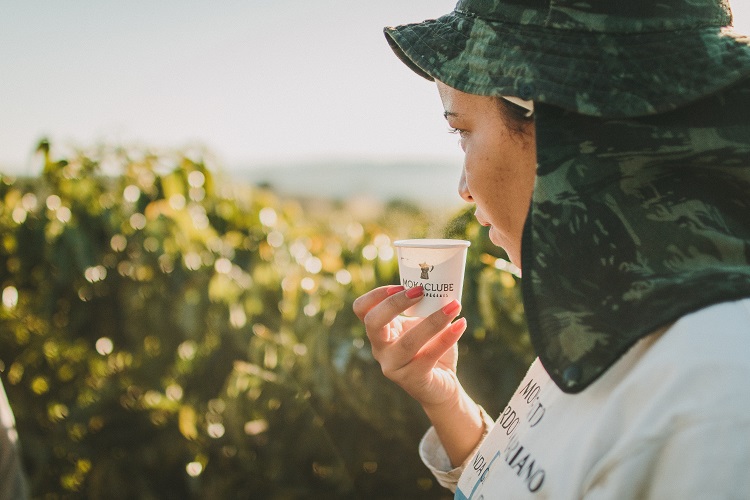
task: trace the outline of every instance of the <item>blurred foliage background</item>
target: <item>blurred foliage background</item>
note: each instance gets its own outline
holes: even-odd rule
[[[432,236],[434,215],[404,200],[367,208],[347,201],[281,198],[267,189],[220,180],[216,170],[201,152],[156,153],[145,149],[102,146],[56,158],[44,140],[38,150],[45,167],[37,178],[2,177],[0,184],[0,291],[0,373],[15,414],[26,468],[33,498],[150,499],[453,498],[434,481],[417,456],[417,444],[428,424],[419,407],[383,376],[371,355],[363,327],[351,311],[353,299],[374,287],[398,282],[392,241],[397,238]],[[500,269],[505,254],[491,244],[469,211],[451,215],[443,235],[471,240],[463,301],[469,329],[460,342],[459,372],[468,391],[492,414],[499,413],[532,359],[516,277]]]

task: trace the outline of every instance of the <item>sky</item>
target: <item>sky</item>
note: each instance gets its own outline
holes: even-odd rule
[[[420,21],[450,12],[456,0],[226,0],[221,2],[202,0],[30,0],[0,0],[0,172],[31,173],[33,148],[40,138],[49,137],[54,147],[88,147],[101,142],[175,149],[196,144],[205,146],[218,157],[225,169],[245,169],[272,164],[309,163],[347,159],[386,161],[418,160],[460,163],[461,153],[442,116],[442,107],[433,84],[412,74],[392,53],[383,36],[382,26]],[[750,33],[750,6],[746,0],[734,0],[735,27]]]
[[[455,137],[448,135],[435,85],[413,74],[393,55],[381,31],[384,26],[441,16],[451,10],[456,0],[380,0],[369,2],[346,0],[229,0],[220,2],[199,0],[65,0],[0,0],[0,171],[29,166],[31,154],[40,137],[49,137],[54,145],[89,146],[101,141],[171,148],[192,144],[204,144],[229,168],[271,163],[310,162],[347,158],[392,160],[460,157]]]

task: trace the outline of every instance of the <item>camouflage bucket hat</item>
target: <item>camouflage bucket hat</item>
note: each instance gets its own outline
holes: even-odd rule
[[[654,114],[674,109],[719,90],[750,74],[750,39],[734,32],[731,26],[731,13],[726,0],[594,1],[568,0],[460,0],[451,14],[419,23],[385,28],[386,37],[397,55],[418,74],[430,80],[436,79],[463,92],[484,95],[509,95],[557,106],[586,115],[609,117],[629,117]]]

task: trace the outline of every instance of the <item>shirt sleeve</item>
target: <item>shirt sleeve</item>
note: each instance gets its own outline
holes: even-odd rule
[[[671,498],[686,500],[712,499],[723,500],[746,498],[750,489],[750,475],[747,468],[750,463],[750,417],[705,420],[694,422],[674,422],[674,431],[665,436],[653,437],[630,447],[613,460],[596,468],[583,497],[587,500],[617,499],[624,500],[653,500]]]
[[[477,445],[468,456],[465,462],[457,467],[453,467],[447,454],[433,426],[427,431],[420,442],[419,451],[420,457],[424,463],[434,476],[440,485],[448,489],[453,492],[455,492],[460,477],[467,463],[474,455],[494,425],[493,419],[486,412],[481,406],[479,408],[484,427],[482,437]]]

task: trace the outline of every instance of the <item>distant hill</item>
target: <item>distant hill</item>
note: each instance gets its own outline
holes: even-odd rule
[[[457,193],[457,186],[460,175],[460,165],[444,163],[422,162],[399,162],[387,163],[352,161],[337,161],[292,165],[260,166],[232,169],[234,176],[258,185],[267,185],[284,194],[308,196],[321,196],[343,200],[358,196],[369,196],[385,201],[396,199],[407,200],[433,208],[443,207],[454,208],[463,204]]]

